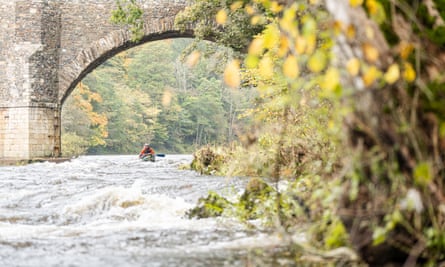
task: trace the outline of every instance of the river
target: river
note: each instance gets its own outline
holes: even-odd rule
[[[43,162],[20,166],[0,166],[0,266],[182,266],[293,266],[290,261],[274,256],[273,251],[279,249],[282,242],[277,235],[250,230],[236,220],[227,218],[189,219],[185,217],[186,211],[195,205],[199,197],[206,196],[210,189],[231,198],[242,189],[244,181],[212,176],[204,176],[188,170],[180,170],[179,166],[191,163],[191,155],[169,155],[154,162],[142,162],[132,155],[115,155],[111,156],[84,156],[60,163]]]

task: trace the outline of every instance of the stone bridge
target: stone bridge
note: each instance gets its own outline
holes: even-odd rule
[[[192,31],[180,32],[174,28],[174,20],[177,13],[186,6],[185,0],[137,0],[143,9],[145,18],[144,37],[137,43],[131,41],[131,33],[124,27],[113,25],[110,21],[111,13],[116,7],[115,0],[0,0],[0,161],[13,162],[61,156],[61,108],[65,100],[78,83],[91,71],[106,60],[122,51],[143,43],[156,40],[179,37],[192,37]]]

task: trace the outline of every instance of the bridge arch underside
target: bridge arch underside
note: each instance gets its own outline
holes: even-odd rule
[[[81,51],[73,61],[62,67],[59,76],[59,105],[62,106],[65,101],[77,85],[88,74],[107,60],[124,51],[149,42],[174,38],[193,38],[194,36],[192,30],[183,31],[173,30],[168,30],[157,32],[151,32],[145,35],[138,41],[132,41],[131,34],[127,31],[117,31],[112,33],[106,37],[99,40],[89,47]]]

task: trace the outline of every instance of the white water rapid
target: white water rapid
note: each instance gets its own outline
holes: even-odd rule
[[[202,176],[192,171],[179,170],[178,165],[191,163],[191,155],[169,155],[154,162],[140,162],[136,156],[84,156],[61,163],[36,163],[23,166],[0,166],[0,266],[171,266],[292,266],[284,261],[270,256],[260,257],[253,253],[257,248],[278,248],[281,240],[275,236],[249,230],[235,220],[221,218],[201,219],[189,219],[184,216],[186,211],[195,205],[199,197],[206,196],[209,190],[216,191],[227,196],[233,195],[242,188],[242,181],[220,177]]]

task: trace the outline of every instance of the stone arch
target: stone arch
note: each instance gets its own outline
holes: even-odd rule
[[[66,99],[74,89],[79,82],[89,73],[108,59],[121,52],[148,42],[172,38],[180,38],[182,37],[193,38],[193,30],[180,31],[174,28],[174,17],[168,18],[158,19],[145,25],[143,38],[136,42],[132,41],[132,34],[127,30],[121,29],[112,32],[105,37],[99,39],[86,48],[82,49],[72,61],[61,67],[59,78],[59,104],[62,105]]]
[[[81,80],[90,72],[105,61],[120,52],[135,46],[151,41],[179,37],[193,37],[192,24],[189,30],[181,32],[174,28],[175,16],[187,6],[186,0],[136,0],[144,12],[144,20],[143,39],[137,42],[131,41],[131,34],[127,27],[120,27],[111,23],[110,18],[112,11],[116,9],[116,0],[59,0],[37,1],[12,0],[3,2],[0,6],[0,23],[5,26],[0,28],[0,68],[5,69],[0,74],[0,116],[0,164],[2,159],[13,160],[29,160],[34,158],[59,157],[61,153],[61,121],[60,114],[63,102]]]

